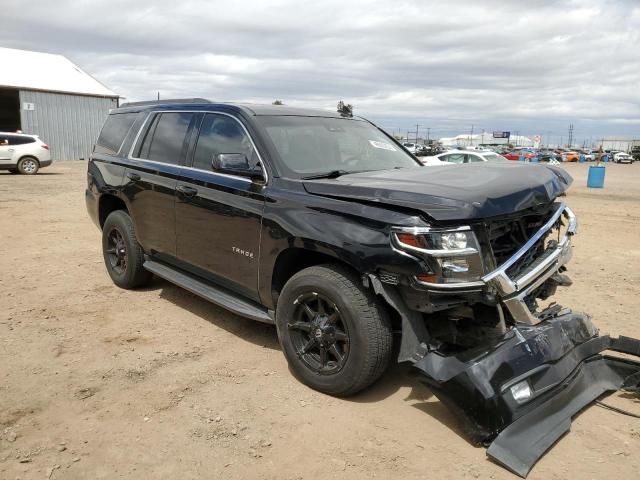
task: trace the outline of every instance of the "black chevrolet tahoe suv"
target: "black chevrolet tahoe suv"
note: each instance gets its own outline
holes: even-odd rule
[[[268,106],[215,103],[198,99],[125,105],[109,114],[88,164],[87,209],[101,230],[104,260],[111,279],[121,288],[143,287],[155,274],[242,316],[276,325],[280,344],[294,374],[312,388],[334,395],[352,395],[376,381],[392,359],[412,363],[419,376],[457,415],[473,440],[489,446],[489,455],[524,476],[536,460],[568,427],[571,416],[605,391],[622,387],[638,365],[598,355],[604,349],[640,354],[640,341],[598,335],[588,316],[551,304],[543,308],[537,302],[552,297],[557,287],[571,284],[565,272],[577,223],[573,212],[559,200],[573,180],[561,167],[513,162],[425,167],[390,135],[364,119],[341,113]]]

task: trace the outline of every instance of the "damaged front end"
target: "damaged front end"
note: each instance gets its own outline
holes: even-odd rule
[[[414,256],[427,264],[428,274],[414,277],[412,289],[393,289],[372,275],[373,288],[399,312],[402,322],[402,341],[399,360],[412,362],[422,381],[430,387],[436,396],[454,412],[473,441],[488,447],[487,454],[493,459],[524,478],[543,453],[570,428],[572,417],[604,393],[622,388],[638,390],[640,379],[640,362],[604,355],[607,350],[640,357],[640,340],[600,336],[587,315],[570,311],[554,304],[539,310],[538,301],[551,297],[558,286],[571,285],[564,266],[571,258],[571,239],[577,230],[576,217],[566,205],[554,202],[547,210],[530,211],[524,216],[488,221],[481,227],[469,227],[464,247],[445,252],[435,251],[432,238],[443,235],[442,229],[401,229],[392,238],[394,248]],[[446,229],[455,243],[459,230]],[[456,276],[466,276],[464,281],[456,280]],[[464,298],[468,299],[465,305],[458,303]]]
[[[465,430],[476,443],[488,445],[487,455],[524,478],[538,459],[562,435],[570,429],[571,417],[606,392],[626,388],[637,390],[640,379],[640,363],[601,354],[605,351],[610,350],[640,357],[640,341],[625,337],[615,338],[599,336],[588,315],[566,312],[536,325],[519,325],[510,330],[493,346],[447,356],[437,351],[423,351],[414,365],[436,396],[452,410],[462,422]]]

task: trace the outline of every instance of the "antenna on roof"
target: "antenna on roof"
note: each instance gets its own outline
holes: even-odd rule
[[[350,104],[345,105],[343,101],[341,100],[340,100],[337,105],[337,112],[341,114],[342,116],[347,117],[353,117],[353,106]]]

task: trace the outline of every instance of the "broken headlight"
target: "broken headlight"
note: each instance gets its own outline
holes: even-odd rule
[[[414,277],[418,282],[426,284],[452,284],[478,282],[484,273],[478,242],[474,233],[470,227],[460,227],[452,229],[418,228],[397,230],[392,233],[392,245],[397,249],[422,259],[429,267],[429,271]]]

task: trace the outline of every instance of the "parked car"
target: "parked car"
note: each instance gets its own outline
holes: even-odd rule
[[[634,161],[640,161],[640,146],[633,146],[630,151],[629,153],[634,159]]]
[[[18,173],[28,175],[34,175],[42,168],[49,166],[52,162],[48,145],[43,142],[38,136],[18,133],[0,132],[0,170],[8,170],[12,173]]]
[[[491,151],[480,151],[458,150],[451,150],[431,157],[439,160],[444,163],[451,163],[455,164],[479,162],[501,162],[506,161],[506,158]]]
[[[452,165],[452,163],[449,163],[440,159],[437,155],[432,155],[434,156],[423,156],[419,158],[420,161],[423,165],[428,166],[443,166]]]
[[[538,158],[540,162],[549,162],[553,160],[560,162],[562,161],[562,156],[554,151],[552,150],[540,150],[538,153]]]
[[[513,150],[509,152],[502,155],[502,156],[508,160],[517,161],[520,159],[520,153],[521,151],[523,155],[526,160],[530,160],[535,156],[534,152],[527,150],[522,149],[520,150]]]
[[[444,149],[437,145],[424,145],[423,148],[423,156],[434,156],[445,151]]]
[[[632,164],[634,160],[634,158],[630,155],[624,152],[618,152],[613,155],[613,161],[617,163],[627,163]]]
[[[408,151],[415,155],[417,155],[425,150],[423,146],[419,144],[415,143],[406,142],[402,144]]]
[[[571,209],[559,200],[573,181],[565,170],[554,166],[506,163],[426,168],[389,135],[371,123],[351,115],[286,107],[213,103],[197,99],[191,102],[143,102],[111,110],[89,160],[85,198],[89,215],[101,231],[103,260],[114,284],[127,289],[143,287],[155,274],[239,315],[275,325],[280,345],[294,375],[312,388],[331,395],[350,396],[378,380],[392,360],[409,363],[478,444],[489,445],[489,456],[524,477],[542,454],[569,429],[572,416],[607,391],[638,383],[640,363],[599,354],[606,349],[639,356],[640,340],[599,336],[589,317],[552,303],[540,308],[536,300],[552,297],[557,288],[572,284],[566,272],[578,223]]]
[[[615,161],[615,155],[619,153],[625,153],[620,150],[614,149],[607,149],[603,152],[608,156],[608,160],[611,161]]]
[[[561,154],[562,156],[563,161],[568,162],[578,162],[580,154],[578,152],[574,151],[565,151]]]

